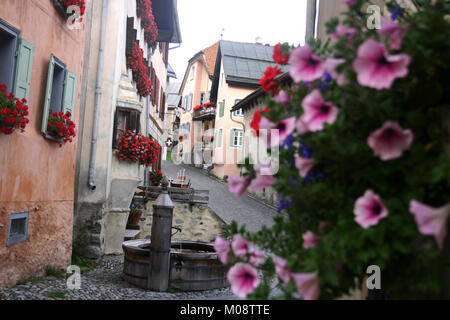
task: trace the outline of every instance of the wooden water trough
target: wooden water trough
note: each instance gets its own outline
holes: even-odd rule
[[[208,204],[209,200],[209,190],[199,190],[191,188],[184,188],[168,187],[167,190],[170,197],[172,201],[181,202],[185,202],[193,204]],[[134,198],[139,201],[145,202],[155,200],[163,191],[163,187],[159,186],[137,186],[138,191],[135,193]]]
[[[212,244],[193,241],[175,241],[171,243],[170,262],[169,285],[171,287],[183,291],[207,290],[225,287],[229,285],[226,276],[228,268],[220,262]],[[150,240],[144,239],[125,241],[122,246],[125,254],[124,261],[124,279],[128,282],[142,288],[147,289],[148,278],[150,262]]]

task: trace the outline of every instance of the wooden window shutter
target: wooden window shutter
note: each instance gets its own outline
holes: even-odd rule
[[[223,100],[223,101],[219,103],[219,117],[223,117],[224,116],[225,100]]]
[[[19,99],[29,99],[32,72],[34,49],[34,45],[31,43],[23,39],[19,39],[19,45],[18,52],[16,73],[15,74],[14,89],[13,91],[15,96]]]
[[[41,132],[45,134],[47,131],[48,116],[49,114],[51,97],[52,91],[55,62],[55,57],[54,59],[53,53],[50,57],[48,73],[47,78],[47,82],[45,94],[44,106],[42,118]]]
[[[231,129],[230,132],[230,147],[234,147],[234,142],[236,131],[235,129]]]
[[[63,103],[62,110],[65,114],[68,110],[73,116],[76,97],[77,75],[67,70],[66,72],[65,79],[63,98]]]

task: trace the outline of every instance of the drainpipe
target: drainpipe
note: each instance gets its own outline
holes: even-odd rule
[[[100,42],[98,58],[97,75],[95,94],[94,115],[93,125],[92,130],[91,147],[89,167],[88,176],[88,185],[90,190],[94,191],[96,187],[94,179],[95,157],[96,153],[96,146],[98,134],[98,125],[100,109],[100,102],[102,93],[102,89],[104,57],[104,51],[106,36],[106,26],[107,16],[108,0],[103,0],[102,5],[102,15],[100,35]]]
[[[307,13],[306,32],[305,43],[309,43],[307,42],[312,38],[314,38],[315,32],[316,21],[316,17],[317,1],[315,0],[307,0]]]

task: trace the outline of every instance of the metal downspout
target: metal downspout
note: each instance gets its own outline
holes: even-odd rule
[[[100,109],[100,103],[102,92],[103,71],[104,59],[104,51],[106,36],[106,26],[107,16],[108,0],[103,0],[102,5],[102,16],[100,34],[100,42],[98,58],[97,75],[95,93],[94,116],[92,131],[91,147],[88,176],[88,185],[90,190],[94,191],[96,188],[94,177],[95,160],[96,152],[96,146],[98,135],[98,124]]]

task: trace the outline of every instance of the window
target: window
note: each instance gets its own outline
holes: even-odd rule
[[[138,133],[140,130],[140,112],[136,110],[118,107],[117,106],[115,114],[113,133],[113,148],[116,148],[118,139],[121,132],[127,130],[136,130]]]
[[[7,245],[15,244],[16,243],[26,241],[27,237],[28,229],[28,218],[29,212],[25,212],[23,213],[15,213],[11,214],[9,224],[7,243]]]
[[[28,100],[31,82],[32,66],[33,61],[34,45],[19,37],[20,32],[16,29],[0,19],[0,83],[5,84],[8,92],[13,92],[16,97],[20,99],[24,98]]]
[[[233,117],[243,117],[243,110],[241,109],[237,109],[239,110],[234,111],[232,114]],[[236,99],[235,101],[235,105],[236,105],[243,99]]]
[[[190,110],[191,112],[193,99],[193,95],[192,93],[185,97],[186,99],[186,109],[189,113]]]
[[[223,117],[224,116],[225,100],[223,100],[223,101],[219,103],[219,118]]]
[[[224,73],[222,73],[221,76],[221,80],[220,87],[223,87],[224,77]]]
[[[195,76],[195,71],[196,69],[194,65],[191,70],[190,80],[193,80]]]
[[[243,143],[243,130],[239,129],[231,129],[231,147],[242,147]]]
[[[45,98],[42,122],[41,132],[45,134],[47,130],[47,124],[49,111],[57,112],[61,111],[65,113],[69,111],[73,114],[76,95],[77,75],[67,70],[65,63],[64,63],[53,55],[51,55],[49,65]]]
[[[200,95],[200,104],[203,104],[207,102],[206,99],[206,93],[202,92]]]

